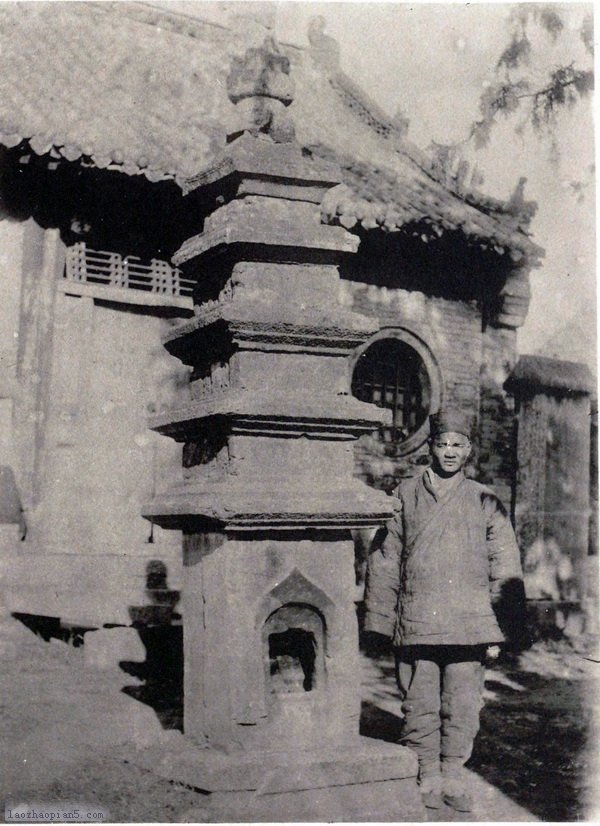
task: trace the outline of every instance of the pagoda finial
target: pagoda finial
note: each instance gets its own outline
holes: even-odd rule
[[[230,141],[245,132],[255,135],[268,135],[275,143],[287,143],[295,141],[295,132],[293,123],[286,109],[293,101],[295,86],[290,75],[290,61],[281,51],[278,44],[273,36],[266,36],[261,46],[248,48],[242,57],[233,57],[231,70],[227,78],[227,90],[229,98],[236,107],[237,124],[228,137]]]

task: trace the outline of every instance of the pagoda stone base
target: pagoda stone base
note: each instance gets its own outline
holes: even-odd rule
[[[183,822],[228,822],[385,821],[405,822],[426,820],[416,781],[417,763],[413,754],[405,747],[357,736],[355,741],[343,749],[294,752],[276,752],[225,754],[193,747],[149,750],[137,753],[135,763],[167,779],[193,787],[199,792],[198,806],[184,814]]]

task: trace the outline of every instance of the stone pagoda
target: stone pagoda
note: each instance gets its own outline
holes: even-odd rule
[[[322,225],[320,207],[324,194],[339,182],[338,169],[303,152],[286,109],[294,97],[288,61],[271,37],[234,61],[227,88],[238,118],[225,151],[213,166],[188,180],[185,190],[190,212],[198,215],[198,233],[184,242],[172,260],[196,283],[193,318],[170,330],[164,346],[191,369],[189,402],[152,419],[153,429],[183,444],[183,481],[150,503],[144,513],[158,525],[183,531],[184,579],[184,753],[169,756],[167,774],[209,793],[221,817],[252,819],[321,819],[349,812],[377,820],[394,804],[400,819],[420,816],[415,760],[405,748],[359,736],[360,674],[351,529],[379,526],[393,515],[392,500],[353,477],[353,441],[387,421],[388,412],[355,399],[350,393],[349,354],[377,330],[377,321],[345,310],[338,301],[340,261],[357,251],[358,239],[342,228]]]

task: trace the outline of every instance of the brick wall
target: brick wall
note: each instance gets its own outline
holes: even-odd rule
[[[516,331],[512,329],[487,327],[482,336],[482,352],[480,398],[478,477],[479,481],[492,486],[508,510],[512,512],[514,484],[516,469],[516,431],[514,415],[514,399],[502,388],[516,362]]]
[[[465,409],[477,418],[479,407],[479,388],[482,353],[481,314],[475,302],[458,301],[428,296],[419,292],[342,281],[342,301],[355,312],[378,318],[382,328],[402,328],[413,334],[428,348],[435,363],[443,403]],[[360,439],[355,450],[357,475],[377,487],[390,487],[392,475],[396,481],[402,477],[414,475],[427,460],[428,451],[425,439],[405,456],[385,455],[385,448],[375,437],[367,436]]]

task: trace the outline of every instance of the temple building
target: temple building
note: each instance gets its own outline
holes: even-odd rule
[[[428,415],[444,404],[467,410],[478,424],[470,475],[493,486],[515,519],[525,557],[551,536],[571,562],[570,590],[553,596],[574,601],[582,595],[589,515],[589,408],[593,385],[587,369],[517,357],[517,331],[528,315],[529,274],[544,257],[528,230],[536,205],[525,199],[521,180],[507,202],[485,196],[476,170],[424,153],[406,141],[404,124],[387,116],[340,68],[337,46],[315,22],[306,48],[275,43],[268,23],[232,16],[227,26],[179,16],[141,3],[21,3],[0,6],[0,189],[3,301],[0,331],[1,561],[5,605],[14,613],[49,617],[78,628],[180,622],[195,600],[183,601],[182,532],[188,560],[221,537],[295,533],[298,553],[257,608],[272,662],[285,660],[292,625],[313,641],[340,622],[336,588],[302,543],[345,543],[384,523],[391,513],[387,491],[428,462]],[[299,642],[295,650],[311,660],[298,674],[274,671],[271,677],[317,687],[324,679],[323,646]],[[270,79],[262,94],[245,86],[261,59]],[[237,713],[242,725],[256,718],[239,691]],[[322,474],[322,508],[309,495],[315,473]],[[313,608],[299,620],[294,590],[303,593]]]

